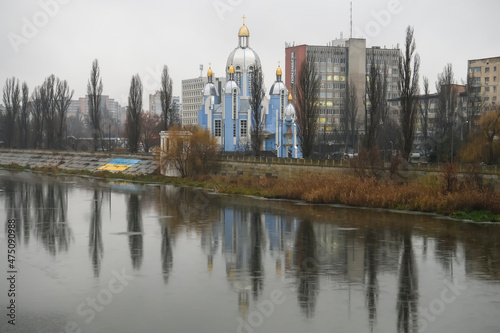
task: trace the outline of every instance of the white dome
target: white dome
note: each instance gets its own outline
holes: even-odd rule
[[[280,95],[281,91],[284,90],[284,94],[286,98],[288,95],[288,91],[284,83],[280,81],[275,81],[272,86],[269,93],[271,95]]]
[[[218,96],[218,92],[215,85],[212,83],[210,82],[206,84],[203,91],[203,96]]]
[[[238,89],[237,90],[237,93],[239,96],[240,90],[238,86],[235,81],[230,80],[228,81],[227,82],[225,88],[225,94],[231,94],[234,88]]]
[[[261,64],[260,59],[256,52],[252,50],[252,49],[248,47],[244,48],[238,47],[230,53],[227,61],[226,72],[232,64],[236,71],[248,71],[249,66],[257,66],[261,69]]]
[[[290,118],[294,119],[296,114],[295,108],[294,107],[292,103],[289,103],[285,109],[285,116],[286,118]]]

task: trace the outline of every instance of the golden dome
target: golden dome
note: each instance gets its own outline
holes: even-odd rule
[[[291,90],[289,93],[288,100],[291,101],[292,101],[293,98],[292,97]]]
[[[246,25],[244,23],[241,28],[240,28],[238,33],[238,37],[248,37],[250,36],[249,31]]]
[[[211,67],[209,67],[209,69],[207,73],[207,77],[212,77],[213,75],[213,70],[212,72]]]
[[[276,75],[280,75],[281,76],[282,75],[282,71],[279,65],[276,72]]]
[[[231,65],[228,72],[230,74],[234,74],[235,72],[233,65]]]

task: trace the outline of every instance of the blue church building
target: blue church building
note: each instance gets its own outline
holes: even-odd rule
[[[242,151],[251,148],[252,118],[251,99],[252,91],[250,82],[255,69],[259,68],[262,74],[261,63],[259,57],[255,51],[249,47],[250,32],[244,22],[238,33],[238,45],[229,55],[226,65],[226,83],[219,96],[219,91],[213,82],[213,72],[210,67],[207,73],[208,81],[203,90],[203,106],[198,112],[198,123],[203,129],[207,129],[217,140],[223,151]],[[261,105],[261,132],[263,137],[261,150],[276,152],[276,157],[302,158],[297,135],[296,113],[292,101],[292,97],[282,80],[282,69],[278,66],[276,73],[276,79],[269,92],[269,98],[265,96]]]

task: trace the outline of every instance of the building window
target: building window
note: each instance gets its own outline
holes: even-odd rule
[[[280,120],[282,120],[284,115],[285,101],[285,91],[282,89],[280,92]]]
[[[485,87],[485,92],[489,92],[490,91],[490,87]]]
[[[485,103],[488,103],[489,101],[489,97],[485,97],[484,100]]]
[[[489,73],[490,72],[490,68],[489,67],[485,67],[485,73]]]
[[[477,77],[476,78],[472,78],[472,85],[475,86],[480,86],[481,84],[481,78]]]
[[[493,92],[496,93],[497,92],[497,88],[495,85],[493,88]]]
[[[489,77],[485,77],[485,84],[489,84]]]
[[[481,67],[471,67],[470,70],[471,73],[481,73]]]
[[[236,120],[234,120],[233,123],[233,137],[236,138]]]
[[[497,72],[497,66],[494,66],[494,72]]]
[[[214,128],[214,135],[217,137],[221,137],[221,121],[220,119],[216,119],[215,121]]]
[[[247,136],[247,120],[240,120],[240,138],[243,138]]]
[[[497,78],[495,75],[493,78],[493,82],[497,82]]]

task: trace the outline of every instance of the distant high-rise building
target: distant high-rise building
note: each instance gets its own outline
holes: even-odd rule
[[[295,94],[298,77],[302,63],[310,59],[314,59],[320,79],[319,108],[319,129],[329,134],[339,128],[340,120],[347,83],[356,86],[358,111],[357,118],[360,125],[360,131],[364,130],[365,115],[364,108],[364,101],[367,79],[372,61],[379,67],[381,71],[386,70],[387,80],[387,99],[398,98],[399,59],[400,49],[389,49],[378,47],[366,48],[366,39],[351,38],[347,39],[337,39],[325,46],[301,45],[296,46],[287,43],[285,48],[286,60],[286,68],[285,83]]]
[[[468,72],[470,84],[469,97],[477,96],[478,100],[479,111],[483,112],[495,107],[498,106],[500,96],[499,83],[500,57],[494,57],[492,58],[476,59],[468,61]]]
[[[162,113],[161,98],[161,91],[157,91],[153,94],[149,94],[149,111],[153,114],[155,114],[161,117]],[[173,96],[172,99],[172,107],[174,108],[176,116],[176,121],[181,121],[182,104],[179,96]]]
[[[121,118],[121,107],[119,103],[107,95],[101,95],[101,108],[102,116],[107,117],[118,120]],[[88,96],[74,100],[71,101],[70,106],[68,110],[68,115],[76,115],[78,111],[83,115],[88,116]]]
[[[80,111],[80,101],[78,100],[71,100],[68,108],[67,115],[68,117],[72,116],[76,116]]]
[[[198,111],[202,108],[203,102],[203,89],[208,82],[208,77],[198,77],[198,78],[182,80],[182,114],[181,112],[182,125],[194,125],[198,124]],[[222,86],[225,84],[225,78],[218,77],[214,77],[213,82],[218,90],[220,95]]]
[[[162,112],[161,99],[161,91],[157,90],[154,94],[150,94],[149,97],[149,112],[153,114],[155,114],[161,116]]]

